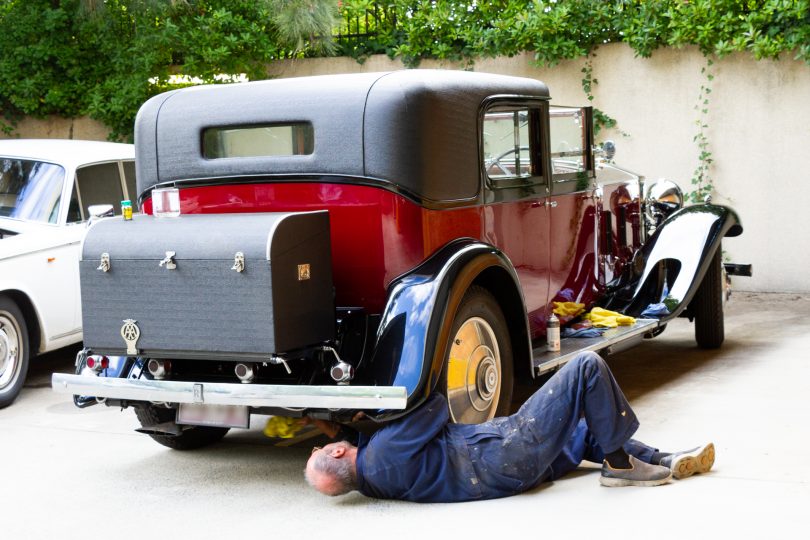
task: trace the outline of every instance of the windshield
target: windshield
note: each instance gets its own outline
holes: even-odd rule
[[[9,158],[0,158],[0,217],[9,217],[24,220],[56,223],[65,174],[65,170],[59,165],[35,161]]]

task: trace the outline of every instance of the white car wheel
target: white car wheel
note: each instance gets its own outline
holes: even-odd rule
[[[27,330],[23,316],[16,304],[9,298],[0,296],[0,408],[10,405],[18,395],[23,385],[27,371],[29,355]]]

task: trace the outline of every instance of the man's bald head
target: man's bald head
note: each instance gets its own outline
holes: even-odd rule
[[[314,488],[325,495],[334,496],[344,494],[357,489],[356,468],[356,447],[346,442],[331,443],[323,448],[316,448],[309,459],[304,472],[307,482]]]

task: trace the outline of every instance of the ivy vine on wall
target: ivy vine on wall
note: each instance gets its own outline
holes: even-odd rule
[[[706,56],[706,65],[700,69],[704,80],[700,87],[698,98],[698,103],[694,106],[698,114],[696,121],[697,133],[693,138],[698,150],[698,163],[691,180],[693,190],[687,195],[692,202],[701,202],[714,191],[710,168],[714,160],[710,147],[707,134],[710,97],[712,89],[711,85],[714,78],[712,67],[714,63],[710,57]]]

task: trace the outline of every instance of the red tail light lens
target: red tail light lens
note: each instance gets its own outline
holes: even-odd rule
[[[100,371],[109,367],[109,361],[108,357],[104,356],[99,357],[97,356],[89,356],[86,361],[86,366],[91,369],[96,371]]]

